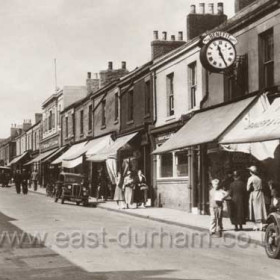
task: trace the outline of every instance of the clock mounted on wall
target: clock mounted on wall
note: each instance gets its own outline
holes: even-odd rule
[[[228,69],[233,66],[236,60],[236,52],[235,45],[238,41],[233,36],[225,32],[221,32],[217,31],[210,34],[204,37],[202,41],[203,45],[200,52],[200,58],[201,62],[204,67],[211,72],[219,73]]]

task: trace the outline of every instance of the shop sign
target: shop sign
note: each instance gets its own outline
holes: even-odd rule
[[[57,147],[59,146],[59,142],[56,136],[56,139],[51,139],[49,140],[45,143],[41,143],[41,150],[46,150],[52,148]]]
[[[163,134],[157,136],[155,139],[157,145],[162,144],[166,141],[172,136],[175,134],[172,132],[169,133]]]

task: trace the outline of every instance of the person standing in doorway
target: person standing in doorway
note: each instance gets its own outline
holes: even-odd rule
[[[37,191],[38,181],[38,174],[36,169],[35,168],[31,174],[31,180],[33,184],[34,191]]]
[[[17,194],[20,194],[21,192],[22,176],[22,175],[19,169],[17,169],[15,174],[14,176],[14,180]]]
[[[239,172],[234,170],[233,174],[233,178],[234,180],[230,185],[228,193],[224,198],[225,199],[229,197],[231,197],[231,208],[230,217],[229,215],[232,224],[235,225],[235,230],[243,230],[242,226],[246,223],[246,213],[245,208],[246,202],[245,197],[246,199],[246,184],[241,180],[241,176]]]
[[[248,168],[250,172],[250,176],[247,183],[247,191],[250,192],[249,201],[249,216],[250,220],[254,221],[255,223],[253,230],[262,230],[262,223],[266,220],[267,216],[267,214],[265,204],[265,200],[262,187],[262,181],[260,177],[259,176],[258,171],[256,166],[250,166],[252,167]]]
[[[116,186],[114,195],[114,199],[117,203],[119,209],[121,208],[121,204],[124,200],[124,196],[122,188],[122,182],[121,173],[119,172],[117,172],[117,176],[115,178]]]
[[[129,207],[133,202],[133,194],[135,186],[131,171],[129,171],[131,170],[127,171],[127,175],[124,179],[124,185],[123,183],[124,193],[125,191],[124,196],[126,206],[127,210]]]

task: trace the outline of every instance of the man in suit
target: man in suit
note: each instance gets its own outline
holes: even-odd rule
[[[22,175],[19,169],[17,169],[14,177],[15,187],[16,185],[16,191],[18,195],[19,193],[20,195],[21,191]]]

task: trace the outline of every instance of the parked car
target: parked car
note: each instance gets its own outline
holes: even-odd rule
[[[0,184],[2,184],[2,187],[7,187],[9,186],[9,182],[11,178],[11,169],[8,167],[4,166],[0,166]]]
[[[78,205],[82,202],[83,206],[88,206],[89,196],[89,190],[87,186],[85,186],[84,181],[84,176],[78,174],[62,172],[59,176],[59,180],[56,182],[55,187],[55,202],[57,202],[60,198],[63,205],[65,201],[69,201],[74,202]]]
[[[265,246],[265,250],[268,257],[271,258],[276,259],[280,257],[280,213],[279,208],[277,211],[270,214],[269,215],[267,220],[267,224],[268,224],[266,228],[264,244]]]

